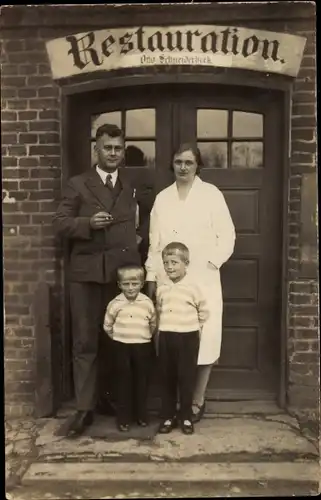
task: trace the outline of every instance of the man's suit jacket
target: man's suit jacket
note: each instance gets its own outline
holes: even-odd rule
[[[53,222],[57,234],[69,240],[71,244],[71,249],[69,265],[67,266],[70,281],[107,283],[116,281],[116,271],[119,266],[129,263],[141,264],[141,259],[137,247],[135,222],[136,206],[137,202],[134,196],[134,189],[126,180],[120,169],[118,173],[118,179],[113,193],[104,185],[94,167],[84,173],[70,179],[67,183],[62,200],[54,217]],[[103,229],[92,229],[90,225],[90,218],[99,211],[105,211],[112,214],[114,221],[111,225]]]

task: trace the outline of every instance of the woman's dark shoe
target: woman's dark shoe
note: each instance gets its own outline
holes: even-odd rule
[[[204,414],[205,410],[205,401],[202,406],[196,405],[193,406],[197,406],[198,410],[197,413],[194,413],[193,411],[192,418],[192,423],[196,423],[200,421],[202,418]]]
[[[124,432],[128,432],[129,430],[129,424],[118,423],[117,426],[119,431]]]
[[[164,434],[168,434],[169,433],[177,426],[177,422],[176,419],[168,419],[162,422],[161,423],[158,430],[158,433]]]
[[[185,420],[181,422],[181,429],[184,434],[189,435],[194,433],[194,428],[193,423],[189,420]]]

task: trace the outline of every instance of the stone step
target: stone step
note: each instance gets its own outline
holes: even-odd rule
[[[182,483],[199,482],[204,483],[229,482],[244,482],[291,481],[309,483],[315,483],[320,482],[320,464],[316,461],[303,461],[299,463],[284,462],[280,463],[267,462],[257,463],[142,463],[89,463],[45,463],[37,462],[32,464],[22,479],[22,485],[30,485],[48,482],[67,482],[74,481],[83,483],[116,482],[123,484],[128,481],[132,483]]]

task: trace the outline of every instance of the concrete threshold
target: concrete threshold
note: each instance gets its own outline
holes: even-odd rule
[[[83,483],[112,482],[192,482],[215,482],[226,481],[230,482],[245,481],[289,481],[320,482],[320,464],[316,461],[308,461],[310,462],[292,463],[285,462],[281,463],[239,463],[235,464],[221,463],[112,463],[70,463],[66,464],[48,463],[33,463],[22,479],[22,484],[27,485],[55,481],[79,481]]]

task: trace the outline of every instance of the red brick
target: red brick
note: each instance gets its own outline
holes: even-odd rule
[[[20,75],[24,75],[26,76],[35,74],[35,65],[29,64],[20,64],[18,67],[19,73]]]
[[[58,133],[47,133],[43,134],[39,134],[39,143],[42,144],[59,144],[60,140],[60,137]]]
[[[23,112],[18,112],[18,119],[24,121],[36,120],[37,118],[37,111],[21,111]]]
[[[37,76],[32,76],[28,77],[27,84],[27,85],[32,87],[34,86],[38,88],[39,87],[51,86],[53,85],[53,81],[51,77],[47,76],[41,76],[35,75]]]
[[[30,130],[33,131],[45,132],[48,131],[50,132],[59,130],[59,121],[47,120],[48,121],[38,120],[40,121],[35,121],[31,123],[30,124]]]
[[[52,167],[55,169],[60,168],[61,164],[61,160],[60,156],[49,156],[49,155],[47,156],[42,158],[41,161],[41,165],[43,166],[47,166]]]
[[[39,164],[39,158],[37,157],[28,157],[24,158],[19,158],[19,166],[26,167],[37,167]]]
[[[58,205],[58,201],[52,201],[54,202],[47,201],[45,201],[40,203],[40,211],[49,213],[54,212],[57,210]]]
[[[21,224],[22,225],[29,224],[30,222],[30,215],[24,214],[7,214],[5,217],[5,223],[15,225],[15,224],[19,225]]]
[[[3,178],[2,183],[3,188],[9,190],[9,191],[18,189],[19,183],[18,185],[18,181],[14,181],[4,180]]]
[[[305,102],[298,102],[294,100],[293,105],[292,111],[293,115],[310,116],[314,117],[316,112],[316,106],[312,104],[308,104]]]
[[[1,111],[1,120],[2,122],[9,121],[16,121],[17,119],[17,113],[13,111]]]
[[[19,136],[19,143],[22,144],[37,144],[38,140],[38,136],[36,134],[26,133],[20,133]]]
[[[51,69],[49,64],[39,64],[38,67],[38,73],[41,75],[51,75]]]
[[[33,336],[33,332],[31,328],[29,327],[21,327],[15,329],[15,336],[20,337],[31,337]],[[29,318],[24,318],[27,319]]]
[[[59,178],[60,176],[60,170],[52,168],[41,168],[39,169],[35,169],[31,171],[31,178],[48,179]]]
[[[32,224],[48,224],[52,223],[52,215],[44,214],[35,214],[33,215],[32,216]]]
[[[21,181],[20,183],[20,187],[21,189],[30,190],[38,190],[39,188],[39,182],[35,180],[28,180],[24,181]]]
[[[29,250],[22,252],[21,253],[21,259],[24,260],[34,260],[39,258],[39,251],[35,249],[31,249],[33,250]]]
[[[37,109],[41,110],[54,109],[58,107],[58,104],[57,99],[51,98],[52,99],[49,98],[45,99],[36,99],[34,100],[30,99],[29,101],[29,105],[30,109]]]
[[[315,139],[315,130],[311,128],[301,129],[303,128],[294,128],[296,129],[292,129],[292,141],[299,140],[311,141]]]
[[[34,201],[24,201],[19,204],[20,208],[21,211],[28,214],[32,213],[40,211],[39,210],[39,203],[38,203]]]
[[[52,145],[45,145],[41,146],[30,146],[30,155],[44,155],[44,156],[48,155],[50,156],[55,155],[59,155],[60,153],[60,146]]]
[[[46,180],[42,180],[40,181],[40,185],[41,189],[48,190],[48,189],[57,190],[59,191],[59,195],[60,197],[61,189],[61,182],[60,178],[56,178],[54,179]]]
[[[17,144],[17,134],[9,134],[3,133],[1,136],[1,141],[3,145]]]
[[[316,143],[314,142],[305,142],[301,141],[297,140],[299,141],[293,141],[292,143],[292,147],[294,152],[298,152],[303,153],[301,152],[315,153],[316,151]]]
[[[5,43],[5,49],[9,52],[19,52],[24,51],[25,47],[24,41],[22,40],[11,40],[6,42]]]
[[[18,97],[21,98],[33,98],[37,97],[37,91],[36,89],[28,88],[22,88],[18,90]]]
[[[18,99],[14,100],[9,100],[7,101],[7,105],[8,109],[12,109],[19,110],[19,111],[27,109],[28,105],[28,101],[25,99]]]
[[[44,191],[31,192],[30,195],[30,200],[46,200],[50,201],[54,199],[54,194],[55,194],[53,190],[45,190],[47,191],[42,190]]]
[[[308,68],[307,67],[311,68],[315,68],[316,62],[316,61],[315,57],[311,56],[304,56],[302,60],[302,67]]]
[[[26,156],[27,152],[26,147],[21,145],[22,146],[18,145],[20,146],[14,146],[8,147],[8,149],[9,155],[18,156]]]
[[[9,179],[29,178],[29,170],[25,169],[17,168],[3,168],[2,170],[4,178]]]
[[[14,249],[9,248],[5,248],[4,251],[4,256],[7,261],[9,259],[14,260],[19,258],[19,251]]]
[[[2,160],[2,167],[12,167],[17,166],[17,158],[13,157],[3,157]]]
[[[12,191],[11,193],[12,197],[16,199],[18,201],[23,201],[27,199],[28,199],[29,194],[28,192],[24,192],[19,190],[20,191]],[[27,173],[29,173],[28,170]]]
[[[15,305],[8,304],[8,306],[6,306],[6,314],[21,315],[28,315],[29,313],[29,306]]]
[[[314,353],[310,352],[305,352],[303,353],[296,353],[294,356],[294,361],[298,363],[317,363],[320,359],[319,354],[315,352]]]
[[[57,97],[59,94],[59,88],[57,87],[46,87],[42,88],[39,88],[37,92],[37,95],[41,98],[46,98]]]
[[[41,63],[46,61],[46,54],[41,52],[33,52],[28,53],[28,60],[26,57],[26,53],[25,52],[21,53],[10,53],[9,56],[9,62],[12,63],[22,64],[26,62],[26,58],[30,64],[34,63],[35,64]]]
[[[6,294],[4,298],[5,307],[7,307],[7,305],[12,305],[19,304],[19,296],[15,294]]]
[[[19,229],[19,234],[25,236],[39,236],[40,234],[40,228],[37,226],[21,226]]]
[[[16,65],[6,64],[2,64],[1,68],[1,72],[3,76],[10,76],[17,75],[18,73],[18,68]]]
[[[6,99],[15,98],[17,95],[17,90],[12,88],[2,88],[1,91],[1,95],[2,99]]]
[[[295,83],[294,88],[294,92],[300,91],[304,91],[315,92],[316,90],[316,83],[314,79],[310,81],[306,79],[301,79],[303,80],[296,80]]]
[[[22,87],[26,85],[26,82],[25,77],[21,76],[5,76],[1,78],[1,83],[3,87],[11,87],[15,88]]]
[[[12,291],[14,293],[28,293],[29,291],[29,285],[25,283],[17,284],[16,283],[11,285]]]
[[[45,111],[41,111],[39,112],[39,116],[40,120],[58,120],[59,118],[59,111],[57,110],[47,110]]]
[[[32,39],[29,39],[25,40],[25,46],[26,50],[36,51],[40,51],[44,49],[44,43],[42,40]]]
[[[291,162],[295,163],[310,164],[314,163],[315,161],[312,154],[311,153],[307,153],[301,152],[299,153],[293,152],[291,156]],[[298,178],[299,184],[300,187],[300,178]]]
[[[27,132],[28,128],[26,123],[18,121],[19,122],[8,122],[2,123],[2,131],[18,132]]]

